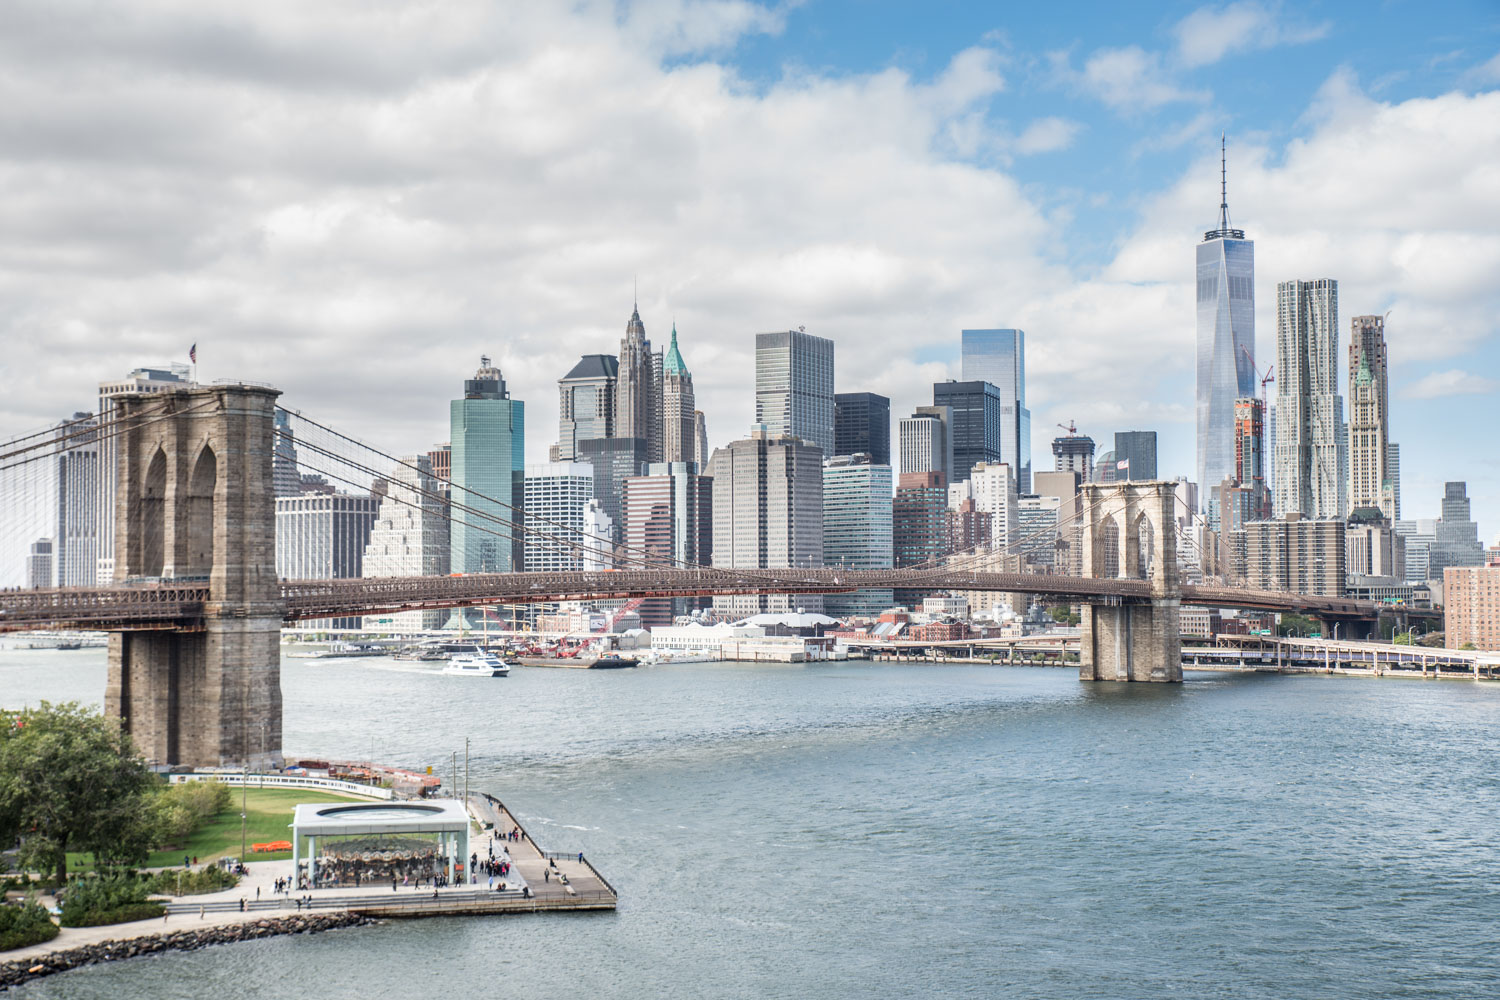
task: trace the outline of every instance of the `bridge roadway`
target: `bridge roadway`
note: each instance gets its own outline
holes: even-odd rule
[[[1089,604],[1124,604],[1150,601],[1150,584],[1147,580],[946,569],[853,570],[833,569],[790,570],[662,569],[560,573],[526,572],[435,577],[405,577],[283,581],[280,589],[285,622],[470,606],[643,597],[700,597],[741,594],[810,594],[847,592],[857,589],[955,590],[1026,593]],[[134,582],[101,588],[48,588],[0,592],[0,632],[41,629],[194,631],[221,612],[210,601],[207,579]],[[1320,618],[1376,620],[1382,612],[1434,618],[1442,613],[1340,598],[1187,584],[1182,586],[1182,605],[1294,612]]]

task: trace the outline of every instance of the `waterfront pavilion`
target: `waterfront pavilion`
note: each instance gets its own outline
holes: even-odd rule
[[[470,818],[458,799],[405,802],[297,804],[293,819],[293,869],[297,885],[313,888],[371,884],[405,876],[420,880],[443,874],[454,885],[470,854]]]

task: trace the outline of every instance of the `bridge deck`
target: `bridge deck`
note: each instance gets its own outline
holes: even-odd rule
[[[653,597],[701,597],[738,594],[810,594],[847,592],[858,589],[918,589],[1030,593],[1072,602],[1100,604],[1129,603],[1150,600],[1150,583],[1136,579],[1101,579],[1045,574],[984,572],[941,569],[848,571],[839,569],[742,571],[704,568],[560,573],[528,572],[437,577],[366,578],[283,582],[280,587],[285,622],[389,614],[405,611],[485,605]],[[208,583],[198,580],[146,582],[95,588],[51,588],[0,593],[0,632],[46,628],[115,630],[200,628],[210,611]],[[1342,598],[1184,584],[1180,601],[1186,605],[1297,612],[1316,616],[1369,619],[1394,611],[1414,617],[1435,617],[1441,613]]]

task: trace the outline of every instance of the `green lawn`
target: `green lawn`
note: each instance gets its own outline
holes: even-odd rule
[[[299,789],[250,789],[245,792],[246,810],[245,836],[246,862],[290,859],[291,852],[251,854],[249,844],[291,839],[290,825],[294,808],[299,803],[348,801],[373,801],[359,796]],[[181,847],[151,853],[147,867],[181,866],[184,854],[196,857],[200,863],[207,863],[223,856],[241,856],[240,788],[232,791],[232,806],[195,831]],[[68,866],[70,871],[92,868],[92,855],[69,853]]]

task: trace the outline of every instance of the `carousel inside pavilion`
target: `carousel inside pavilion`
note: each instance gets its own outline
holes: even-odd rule
[[[386,802],[375,804],[298,804],[293,815],[293,865],[299,889],[374,886],[383,883],[450,885],[463,884],[465,863],[469,855],[470,818],[457,800],[428,800],[420,802]]]

